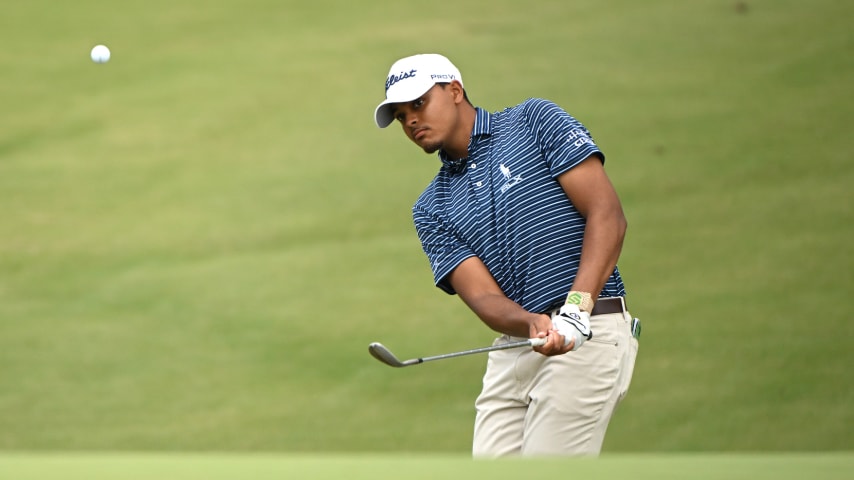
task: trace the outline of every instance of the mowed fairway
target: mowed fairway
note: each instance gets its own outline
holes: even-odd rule
[[[605,471],[635,478],[762,478],[762,471],[818,479],[851,472],[854,443],[852,200],[854,3],[838,1],[546,1],[476,0],[421,4],[373,0],[52,2],[8,1],[0,18],[0,420],[0,478],[7,467],[19,478],[85,477],[88,468],[122,472],[132,464],[175,470],[174,478],[233,478],[256,468],[286,475],[311,464],[321,478],[361,478],[334,469],[371,474],[373,461],[390,474],[407,469],[406,478],[450,478],[471,468],[497,479],[531,473],[532,464],[468,462],[473,407],[486,357],[474,356],[394,370],[368,356],[367,344],[379,340],[404,359],[489,345],[494,336],[459,301],[437,290],[411,225],[410,206],[440,164],[415,148],[395,126],[379,131],[371,120],[391,61],[414,52],[444,52],[460,66],[472,102],[493,112],[535,96],[554,100],[587,125],[608,158],[606,167],[621,196],[630,226],[620,263],[632,312],[645,323],[632,390],[612,421],[602,461],[536,464],[552,474]],[[92,45],[109,45],[112,61],[98,66],[88,59]]]
[[[516,480],[533,476],[581,476],[585,478],[630,478],[640,480],[792,480],[808,478],[827,480],[849,479],[854,463],[854,456],[847,454],[756,454],[614,455],[593,459],[506,459],[495,461],[476,461],[456,455],[307,455],[229,454],[211,455],[189,454],[174,455],[128,454],[74,454],[70,455],[26,455],[0,456],[0,469],[15,480],[103,480],[119,478],[133,480],[173,479],[190,480],[209,480],[251,478],[255,480],[305,478],[324,480],[339,479],[366,480],[402,478],[417,480],[431,480],[439,478],[486,478],[492,480]]]

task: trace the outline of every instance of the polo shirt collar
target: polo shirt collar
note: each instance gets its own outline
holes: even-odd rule
[[[475,107],[476,111],[476,119],[473,127],[469,144],[468,151],[471,152],[474,145],[482,138],[487,137],[492,135],[491,124],[491,114],[479,107]],[[444,150],[439,150],[439,156],[444,166],[452,172],[458,172],[463,170],[467,162],[468,158],[460,159],[452,159],[448,157]]]

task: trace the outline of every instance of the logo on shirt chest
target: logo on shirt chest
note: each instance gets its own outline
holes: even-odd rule
[[[522,181],[523,179],[520,175],[512,176],[510,169],[503,164],[500,164],[499,167],[500,171],[505,179],[505,182],[500,189],[500,193],[504,193],[508,190]]]

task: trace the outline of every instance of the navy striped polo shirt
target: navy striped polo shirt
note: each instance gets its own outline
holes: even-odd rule
[[[483,261],[507,297],[531,312],[544,312],[563,303],[575,277],[580,260],[585,221],[569,200],[557,180],[559,176],[595,153],[604,161],[604,157],[583,125],[554,103],[540,99],[530,99],[519,105],[491,114],[478,107],[466,159],[454,161],[440,151],[441,169],[413,206],[413,218],[420,241],[431,265],[436,285],[450,294],[456,294],[446,277],[464,260],[475,255]],[[626,292],[616,267],[599,296],[623,296]]]

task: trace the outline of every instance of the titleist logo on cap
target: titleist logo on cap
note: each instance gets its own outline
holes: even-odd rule
[[[413,69],[408,72],[402,72],[398,75],[391,74],[386,81],[385,88],[386,92],[391,86],[400,81],[405,79],[414,77],[417,71],[416,69]]]

